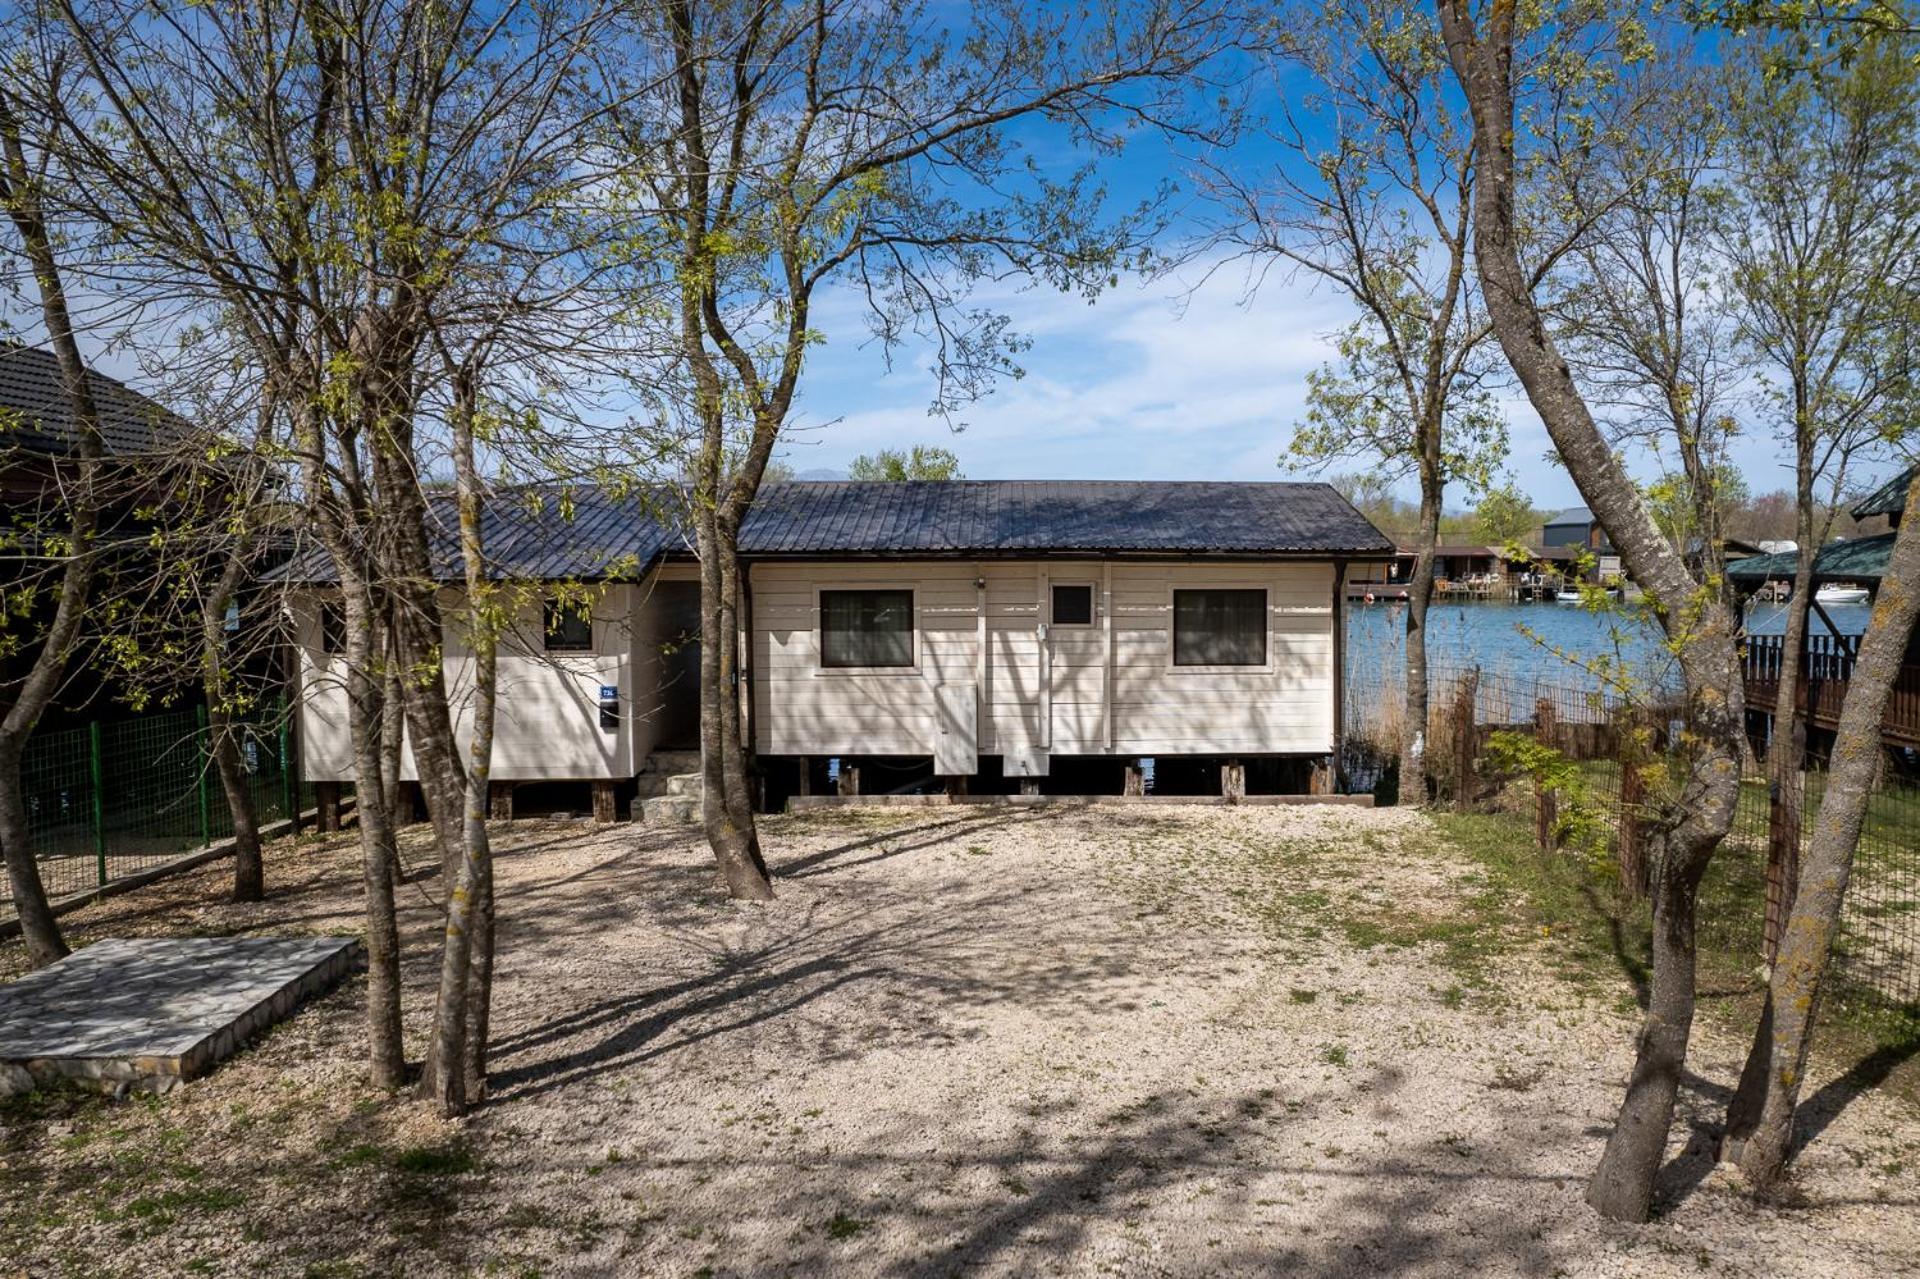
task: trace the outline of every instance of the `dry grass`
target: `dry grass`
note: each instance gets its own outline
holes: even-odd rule
[[[0,1110],[0,1260],[38,1275],[1029,1274],[1885,1274],[1920,1266],[1915,1200],[1920,1124],[1907,1106],[1869,1093],[1825,1112],[1800,1165],[1801,1207],[1757,1208],[1682,1135],[1654,1225],[1604,1228],[1579,1202],[1627,1061],[1629,1025],[1615,989],[1555,974],[1557,939],[1516,928],[1482,869],[1423,819],[1389,810],[1095,810],[839,811],[768,823],[781,897],[770,909],[727,903],[702,851],[683,836],[625,827],[522,823],[504,843],[496,1102],[461,1125],[367,1089],[360,1063],[358,983],[318,1003],[212,1076],[155,1101],[38,1095]],[[357,878],[350,843],[277,851],[264,907],[213,906],[217,868],[90,908],[72,920],[78,938],[205,930],[329,931],[352,926]],[[417,1030],[432,974],[430,883],[406,891],[411,1021]],[[1687,1094],[1688,1115],[1713,1115],[1736,1064],[1737,1044],[1709,1041]]]

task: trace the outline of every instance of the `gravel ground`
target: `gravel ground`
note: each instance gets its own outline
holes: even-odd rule
[[[781,896],[770,908],[729,904],[697,842],[671,831],[523,821],[503,841],[494,1103],[459,1125],[364,1085],[357,979],[212,1075],[162,1098],[120,1102],[42,1095],[0,1109],[0,1274],[440,1275],[1121,1274],[1881,1275],[1920,1270],[1920,1115],[1891,1096],[1822,1097],[1790,1206],[1758,1207],[1681,1133],[1653,1225],[1605,1226],[1580,1200],[1629,1062],[1631,1021],[1618,984],[1559,975],[1552,937],[1505,937],[1474,915],[1475,868],[1420,816],[1364,809],[831,811],[766,824]],[[166,932],[332,932],[355,926],[356,848],[339,839],[277,850],[263,907],[215,906],[223,868],[188,875],[69,917],[74,940]],[[422,1032],[432,968],[432,878],[404,887],[412,1030]],[[1714,1118],[1737,1071],[1739,1045],[1708,1036],[1685,1098],[1690,1114]],[[0,978],[19,971],[16,945],[0,948]],[[1849,1063],[1822,1063],[1812,1089]]]

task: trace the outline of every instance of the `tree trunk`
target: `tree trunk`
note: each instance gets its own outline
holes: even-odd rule
[[[1686,687],[1690,756],[1678,793],[1667,801],[1655,841],[1653,983],[1636,1062],[1616,1126],[1588,1188],[1587,1201],[1605,1217],[1645,1220],[1671,1121],[1692,1022],[1697,888],[1713,853],[1731,826],[1738,797],[1744,715],[1735,621],[1723,597],[1705,589],[1655,524],[1639,490],[1597,426],[1532,297],[1531,277],[1521,263],[1515,213],[1515,108],[1511,79],[1516,12],[1512,6],[1493,5],[1482,33],[1466,0],[1441,0],[1438,10],[1449,59],[1472,111],[1479,168],[1474,192],[1476,257],[1494,333],[1574,481],[1617,548],[1630,575],[1654,600],[1676,653]]]
[[[1397,803],[1402,806],[1425,806],[1432,798],[1426,761],[1429,718],[1429,685],[1426,643],[1426,622],[1434,585],[1435,552],[1438,542],[1442,494],[1438,469],[1423,462],[1419,537],[1415,567],[1408,589],[1405,662],[1406,696]]]
[[[235,726],[232,715],[224,706],[209,702],[208,721],[213,759],[233,825],[234,850],[234,878],[232,898],[235,902],[258,902],[264,899],[264,872],[261,840],[254,806],[235,740]]]
[[[76,428],[73,474],[60,493],[65,527],[57,531],[69,547],[55,596],[54,612],[27,671],[0,721],[0,846],[30,963],[38,969],[70,953],[45,895],[32,844],[20,770],[28,740],[59,687],[80,634],[95,579],[94,558],[99,516],[100,463],[105,451],[95,401],[74,330],[61,270],[41,198],[39,171],[28,160],[13,95],[0,91],[0,205],[15,228],[39,294],[41,319],[60,371],[61,389]]]
[[[211,752],[230,816],[235,842],[232,899],[237,902],[257,902],[264,899],[264,870],[257,816],[239,757],[234,720],[228,702],[229,690],[226,666],[226,613],[251,564],[245,542],[227,557],[220,576],[202,604],[200,620],[201,632],[202,693],[206,699]]]
[[[1765,1190],[1781,1178],[1792,1149],[1793,1123],[1832,947],[1883,748],[1881,726],[1891,689],[1900,671],[1920,607],[1920,483],[1909,490],[1906,509],[1846,694],[1822,800],[1771,975],[1767,1005],[1747,1074],[1758,1074],[1762,1099],[1757,1115],[1729,1115],[1729,1151],[1753,1186]],[[1753,1070],[1752,1058],[1764,1056],[1764,1068]]]
[[[701,721],[703,828],[732,897],[748,900],[771,900],[773,894],[770,878],[759,848],[750,802],[745,793],[745,768],[741,750],[737,678],[737,623],[733,593],[739,570],[737,541],[710,509],[697,512],[701,578],[702,639],[701,652]]]
[[[491,799],[490,767],[497,711],[498,620],[493,616],[496,593],[484,559],[480,481],[475,467],[473,429],[477,390],[471,370],[461,369],[455,375],[454,449],[464,583],[467,597],[466,632],[474,663],[472,736],[464,776],[455,777],[451,720],[445,717],[444,683],[437,711],[430,699],[423,708],[426,731],[438,738],[447,758],[422,763],[423,773],[431,767],[442,773],[442,802],[457,782],[463,802],[457,830],[457,859],[446,862],[447,893],[441,971],[432,1042],[421,1090],[450,1118],[463,1113],[484,1094],[493,944],[492,860],[488,822]]]
[[[4,856],[14,903],[20,921],[29,963],[37,970],[70,954],[53,913],[37,868],[21,783],[21,762],[25,739],[9,734],[0,734],[0,851]]]
[[[387,716],[383,691],[386,682],[376,678],[374,667],[376,615],[372,591],[344,564],[339,564],[344,602],[349,727],[356,772],[356,816],[363,857],[368,967],[367,997],[370,1069],[374,1086],[390,1090],[401,1088],[406,1075],[401,1010],[400,948],[394,894],[397,859],[388,793],[382,782]]]

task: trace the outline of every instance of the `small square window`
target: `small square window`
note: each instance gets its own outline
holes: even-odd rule
[[[1094,618],[1093,587],[1087,584],[1056,584],[1051,589],[1051,623],[1057,626],[1081,626],[1092,625]]]
[[[321,603],[319,615],[321,650],[323,654],[332,655],[341,653],[344,649],[345,627],[343,605],[334,600]]]
[[[581,603],[564,603],[550,599],[545,605],[544,614],[545,647],[547,652],[593,652],[592,622],[589,605]]]

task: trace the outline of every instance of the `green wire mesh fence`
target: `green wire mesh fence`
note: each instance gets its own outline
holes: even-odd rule
[[[211,736],[204,707],[145,715],[125,721],[36,734],[27,746],[22,765],[22,783],[36,858],[49,897],[59,898],[152,869],[233,834],[230,809],[209,752]],[[282,706],[236,724],[237,751],[258,824],[265,827],[312,803],[311,787],[298,783],[289,720]],[[12,914],[10,886],[0,878],[0,915]]]
[[[1669,749],[1679,731],[1677,706],[1631,707],[1618,697],[1571,682],[1476,670],[1436,669],[1431,674],[1426,749],[1442,807],[1457,807],[1513,823],[1515,837],[1593,861],[1596,888],[1622,877],[1621,863],[1644,855],[1630,760],[1638,751]],[[1920,783],[1890,767],[1876,785],[1860,840],[1834,955],[1841,993],[1898,1005],[1920,1004]],[[1781,816],[1765,777],[1743,777],[1733,827],[1714,858],[1702,888],[1701,943],[1760,964],[1766,951],[1768,850]],[[1405,730],[1399,689],[1383,689],[1361,672],[1348,671],[1342,769],[1349,789],[1391,796],[1397,785],[1396,762]],[[1566,766],[1561,789],[1546,793],[1517,766],[1512,746],[1522,740],[1547,745]],[[1811,836],[1826,783],[1825,760],[1810,755],[1804,774],[1804,811],[1798,834],[1802,851]]]

